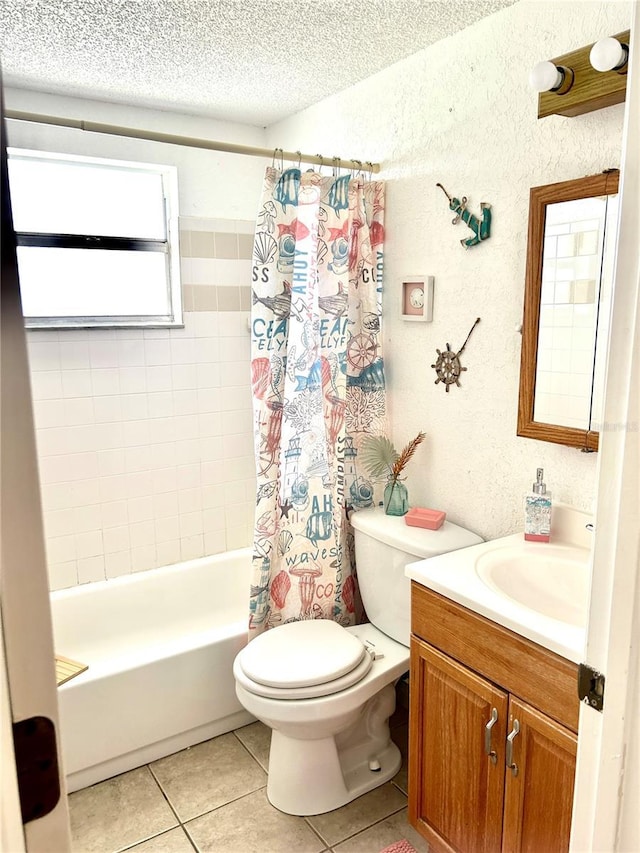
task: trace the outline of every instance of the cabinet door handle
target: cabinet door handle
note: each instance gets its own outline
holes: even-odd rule
[[[498,719],[498,712],[496,708],[493,707],[490,720],[485,727],[485,736],[484,749],[486,754],[494,765],[497,763],[497,754],[495,750],[492,750],[492,746],[491,742],[492,738],[492,729]]]
[[[518,720],[514,718],[513,725],[513,729],[507,738],[506,753],[506,764],[508,769],[511,769],[513,776],[517,776],[518,772],[517,764],[513,762],[513,743],[520,730],[520,725]]]

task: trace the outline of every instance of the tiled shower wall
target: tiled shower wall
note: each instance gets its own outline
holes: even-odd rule
[[[161,329],[28,331],[28,340],[47,552],[51,590],[100,580],[250,545],[255,497],[249,354],[250,265],[253,222],[181,217],[180,243],[185,328]]]

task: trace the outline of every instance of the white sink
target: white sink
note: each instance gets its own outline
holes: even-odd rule
[[[588,601],[588,573],[586,563],[589,554],[584,549],[567,546],[547,545],[544,550],[540,548],[525,551],[523,547],[507,547],[489,551],[478,556],[475,562],[475,570],[482,580],[499,594],[505,595],[517,603],[543,615],[579,627],[584,627]]]
[[[526,542],[522,534],[516,534],[410,564],[404,570],[411,579],[577,663],[583,659],[590,579],[590,534],[584,529],[592,518],[587,514],[562,505],[554,510],[552,525],[552,541],[548,543]]]

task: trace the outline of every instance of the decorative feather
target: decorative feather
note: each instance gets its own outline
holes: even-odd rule
[[[423,441],[426,436],[425,432],[420,432],[414,439],[409,442],[398,456],[392,466],[392,478],[395,482],[412,457],[420,443]]]
[[[372,476],[378,478],[391,475],[393,471],[393,467],[399,456],[392,443],[384,436],[367,437],[363,443],[359,454],[363,464],[368,473]]]

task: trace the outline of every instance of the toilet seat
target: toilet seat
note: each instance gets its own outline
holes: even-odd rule
[[[331,620],[309,620],[289,623],[264,633],[253,640],[238,655],[234,664],[234,674],[239,683],[249,692],[269,698],[286,699],[315,698],[332,694],[348,688],[362,679],[373,665],[372,656],[359,638]]]

